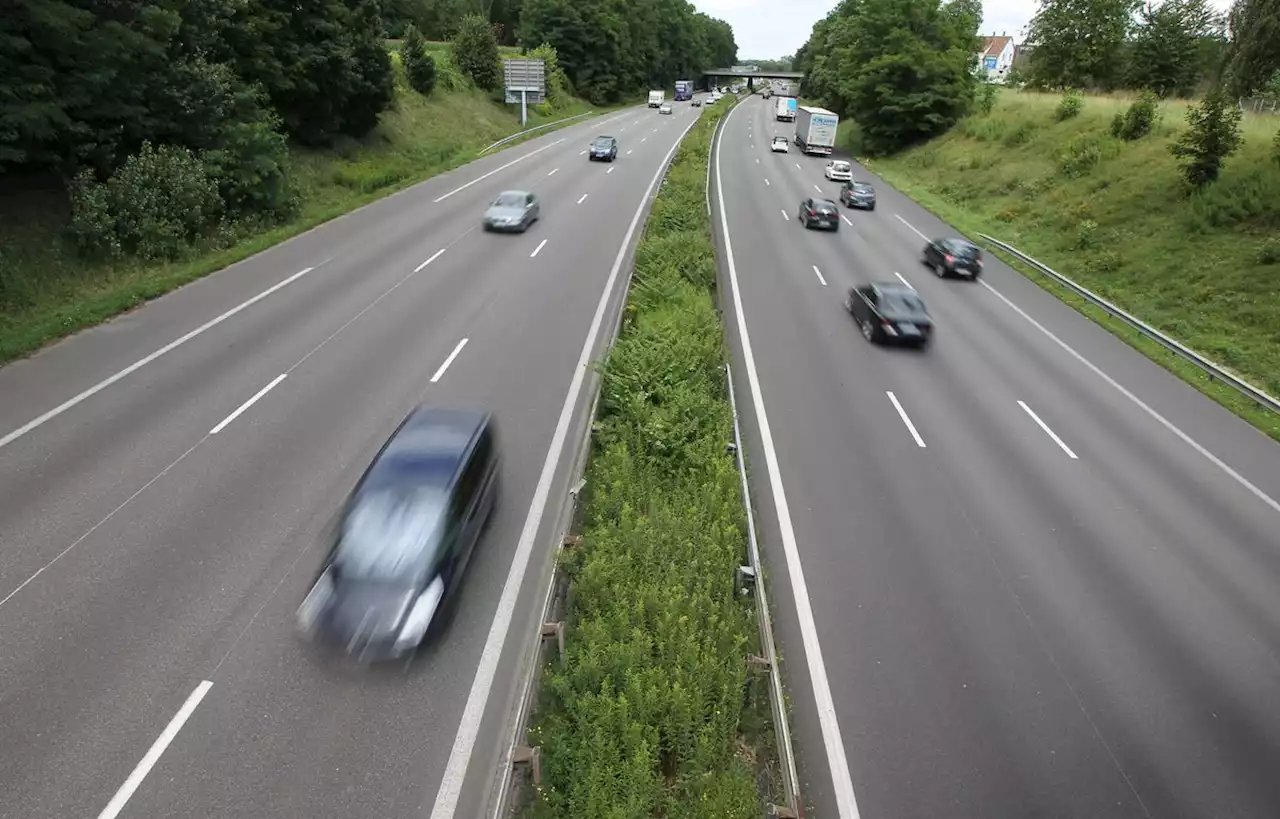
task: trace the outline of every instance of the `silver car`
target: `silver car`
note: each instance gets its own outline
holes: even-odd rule
[[[524,191],[504,191],[492,202],[484,216],[483,224],[486,231],[518,232],[524,233],[540,216],[540,205],[535,194]]]

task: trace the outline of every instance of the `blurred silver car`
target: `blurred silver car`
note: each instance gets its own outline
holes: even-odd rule
[[[483,223],[485,231],[518,232],[524,233],[540,216],[540,205],[535,194],[525,191],[504,191],[494,200],[485,213]]]

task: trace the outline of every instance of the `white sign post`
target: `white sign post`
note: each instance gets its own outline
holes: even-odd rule
[[[545,101],[545,62],[541,59],[503,59],[505,100],[508,104],[521,103],[521,122],[522,128],[527,122],[527,109],[529,104],[539,104]]]

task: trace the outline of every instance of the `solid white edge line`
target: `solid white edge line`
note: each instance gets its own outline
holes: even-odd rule
[[[550,171],[547,175],[548,176],[554,175],[559,170],[559,166]]]
[[[115,819],[175,737],[206,695],[213,683],[207,680],[201,682],[190,695],[107,805],[98,816],[98,819]]]
[[[720,161],[724,126],[737,109],[728,112],[717,140],[715,163],[717,197],[726,264],[739,336],[755,415],[757,420],[779,531],[794,597],[809,675],[833,784],[839,819],[856,819],[860,816],[811,606],[785,490],[747,328],[724,202]]]
[[[429,819],[453,819],[480,726],[511,624],[514,611],[568,433],[574,411],[592,360],[592,355],[628,249],[649,201],[671,158],[688,132],[699,119],[694,118],[675,142],[660,164],[636,210],[614,262],[585,340],[539,477],[525,522],[494,615],[460,721],[459,726]]]
[[[1076,455],[1048,425],[1022,400],[1018,400],[1017,403],[1050,438],[1072,459],[1078,459]]]
[[[780,209],[780,211],[784,217],[785,220],[789,221],[789,216],[787,213],[785,209]]]
[[[521,156],[466,183],[433,200],[434,203],[439,203],[459,192],[468,188],[526,159],[564,142],[564,137],[549,144]]]
[[[164,355],[304,276],[317,268],[309,266],[216,317],[114,374],[4,436],[0,441],[0,449],[31,431]]]
[[[771,186],[771,184],[768,178],[767,177],[764,179],[766,186]]]
[[[917,290],[914,287],[900,272],[894,271],[894,275],[906,286],[913,291]]]
[[[929,241],[928,237],[906,220],[898,214],[894,214],[895,218],[916,234],[921,240]]]
[[[816,265],[813,265],[812,268],[817,277],[823,286],[827,286],[827,283],[820,270]]]
[[[286,378],[288,374],[280,374],[210,430],[209,435],[216,435],[257,402],[278,384]]]
[[[414,274],[419,272],[430,264],[443,254],[447,248],[442,248],[435,253],[430,257],[421,263],[414,269]]]
[[[886,391],[886,394],[896,410],[901,419],[920,448],[926,448],[926,445],[919,433],[906,412],[892,391]]]
[[[536,248],[534,249],[530,255],[530,258],[535,258],[547,243],[549,239],[544,239],[540,241]]]
[[[430,383],[437,383],[442,377],[457,357],[468,342],[469,338],[463,338],[456,346],[450,354],[441,365],[430,380]]]
[[[1142,400],[1037,321],[981,278],[978,282],[1070,355],[1143,411],[1154,420],[1197,452],[1276,512],[1280,512],[1280,503],[1275,500]]]
[[[585,193],[577,200],[576,204],[580,204],[587,198],[589,194]]]

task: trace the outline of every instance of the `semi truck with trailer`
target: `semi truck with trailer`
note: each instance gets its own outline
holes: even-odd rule
[[[839,119],[838,115],[828,110],[814,106],[799,106],[797,110],[794,141],[803,153],[817,155],[830,155],[835,144]]]
[[[675,101],[687,101],[692,99],[693,95],[694,83],[689,80],[677,80],[675,84]]]

